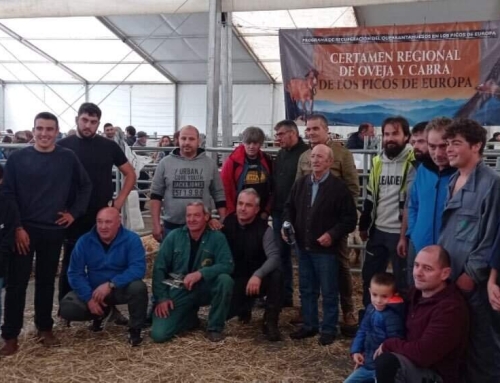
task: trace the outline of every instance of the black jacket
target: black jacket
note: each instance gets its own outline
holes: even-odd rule
[[[5,274],[5,262],[8,256],[11,252],[14,245],[16,227],[19,225],[19,220],[17,208],[15,206],[15,201],[10,198],[5,196],[0,191],[0,278],[3,278]]]
[[[364,140],[360,138],[358,133],[354,131],[349,137],[346,144],[346,148],[351,150],[355,150],[364,149]]]
[[[286,204],[283,219],[291,222],[295,228],[296,238],[299,248],[307,251],[325,253],[337,253],[340,240],[355,229],[357,221],[357,211],[351,194],[344,181],[330,173],[326,179],[319,185],[319,189],[313,205],[311,207],[312,185],[311,175],[307,175],[297,180],[293,186]],[[322,247],[316,240],[326,232],[330,234],[332,241],[332,247]]]
[[[301,154],[308,150],[309,146],[300,138],[297,144],[289,150],[281,149],[278,153],[273,166],[273,196],[272,211],[280,213],[283,211],[291,189],[295,181],[298,163]]]

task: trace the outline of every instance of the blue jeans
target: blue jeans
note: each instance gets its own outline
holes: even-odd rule
[[[321,328],[321,332],[327,334],[336,334],[336,329],[338,322],[339,308],[338,310],[339,298],[338,284],[339,272],[339,263],[337,255],[322,253],[314,253],[301,249],[299,257],[299,289],[301,298],[303,322],[304,329],[309,330],[315,330],[319,329],[318,309],[318,302],[320,291],[321,291],[323,302],[323,320]]]
[[[373,383],[375,382],[376,372],[375,370],[369,370],[362,366],[354,370],[344,382],[345,383]]]
[[[291,255],[291,247],[287,243],[283,241],[281,234],[282,223],[281,212],[272,212],[273,228],[276,240],[280,248],[281,264],[282,269],[283,273],[284,287],[284,302],[289,303],[293,302],[293,271]]]

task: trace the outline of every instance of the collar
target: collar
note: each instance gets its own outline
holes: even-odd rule
[[[478,173],[480,173],[487,165],[481,159],[469,175],[467,180],[463,187],[462,186],[461,190],[465,190],[473,192],[476,190],[476,178],[478,177]],[[454,187],[455,183],[460,174],[458,170],[453,176],[449,183],[450,187],[450,190],[454,190],[451,188]]]
[[[314,174],[311,173],[311,182],[314,184],[320,184],[325,181],[328,176],[329,176],[330,172],[331,171],[327,171],[317,182],[314,177]]]

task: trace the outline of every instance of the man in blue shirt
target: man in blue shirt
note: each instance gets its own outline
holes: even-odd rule
[[[103,209],[98,213],[96,227],[78,240],[72,254],[68,274],[69,282],[73,290],[64,297],[60,305],[60,315],[65,319],[71,321],[84,321],[93,320],[92,331],[101,331],[103,326],[109,317],[111,306],[119,304],[127,304],[130,316],[129,325],[129,343],[133,346],[137,346],[142,342],[141,331],[145,321],[148,301],[146,284],[142,281],[146,271],[145,251],[139,236],[135,233],[122,227],[119,213],[117,209],[109,207]]]

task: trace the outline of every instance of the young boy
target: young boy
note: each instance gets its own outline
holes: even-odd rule
[[[17,223],[19,219],[17,212],[14,205],[14,201],[4,196],[1,189],[3,178],[3,168],[0,164],[0,318],[2,318],[2,314],[3,300],[1,299],[5,270],[5,263],[10,252],[14,245],[14,240],[15,228],[17,227]]]
[[[395,337],[404,337],[403,300],[396,294],[395,287],[395,279],[393,274],[385,272],[374,275],[371,280],[369,290],[371,298],[371,303],[367,308],[359,329],[353,342],[351,348],[351,356],[355,363],[355,370],[343,383],[371,383],[375,381],[375,368],[373,356],[377,349],[384,340]]]

